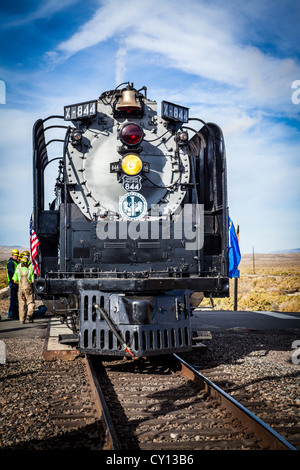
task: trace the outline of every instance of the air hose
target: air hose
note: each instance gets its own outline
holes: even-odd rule
[[[134,355],[131,349],[125,342],[118,331],[117,330],[115,326],[110,319],[109,319],[107,314],[103,308],[96,304],[93,304],[94,308],[98,310],[108,325],[110,329],[116,337],[121,344],[125,351],[129,353],[130,355],[134,357]]]

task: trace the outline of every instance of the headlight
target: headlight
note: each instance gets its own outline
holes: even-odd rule
[[[122,159],[121,166],[124,173],[131,176],[136,175],[142,170],[143,164],[143,163],[141,159],[138,155],[134,154],[128,154]]]

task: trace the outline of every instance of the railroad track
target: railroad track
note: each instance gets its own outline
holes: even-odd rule
[[[85,362],[82,358],[78,358],[74,361],[55,361],[47,362],[42,375],[39,380],[43,382],[43,387],[49,387],[49,394],[47,414],[47,421],[48,425],[51,430],[51,438],[43,441],[41,448],[71,449],[102,450],[104,444],[105,430],[102,425],[93,393],[93,384],[90,382]],[[41,444],[38,442],[37,450]]]
[[[97,357],[78,358],[74,361],[52,361],[47,363],[40,380],[44,388],[50,387],[47,414],[47,422],[51,430],[51,438],[43,442],[43,448],[69,449],[122,450],[168,450],[172,451],[230,449],[295,449],[289,443],[260,420],[255,418],[249,410],[228,397],[223,390],[180,358],[174,354],[175,363],[166,358],[159,358],[131,360],[108,358],[104,361]],[[212,380],[222,382],[226,381],[226,377],[218,376]],[[252,403],[252,407],[260,404]]]
[[[94,394],[99,399],[98,414],[102,416],[102,426],[106,428],[103,449],[128,450],[174,450],[178,451],[195,450],[207,450],[280,449],[297,450],[291,444],[243,406],[227,395],[223,390],[175,354],[171,362],[166,359],[136,360],[130,361],[111,359],[102,362],[97,358],[86,358],[89,375],[93,382]],[[174,372],[174,359],[178,365]]]

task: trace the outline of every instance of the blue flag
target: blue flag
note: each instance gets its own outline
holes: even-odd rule
[[[241,255],[240,251],[239,244],[234,226],[233,222],[232,221],[229,216],[229,249],[228,253],[229,265],[229,278],[236,277],[235,274],[241,259]]]

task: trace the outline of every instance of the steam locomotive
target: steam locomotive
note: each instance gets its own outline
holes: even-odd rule
[[[83,353],[103,355],[131,355],[139,357],[191,350],[193,342],[191,319],[192,311],[200,302],[201,297],[229,296],[228,259],[228,218],[225,146],[221,129],[215,124],[189,117],[189,108],[166,101],[161,102],[161,116],[157,112],[157,103],[147,97],[147,88],[135,89],[133,83],[125,82],[113,90],[106,91],[96,100],[64,106],[64,116],[53,116],[36,121],[33,128],[33,227],[39,241],[39,257],[35,284],[36,298],[42,300],[50,311],[67,319],[72,330],[69,335],[61,336],[60,341],[75,345]],[[51,160],[48,153],[47,130],[56,127],[47,123],[52,119],[62,119],[65,131],[55,187],[55,199],[45,209],[45,171]]]

